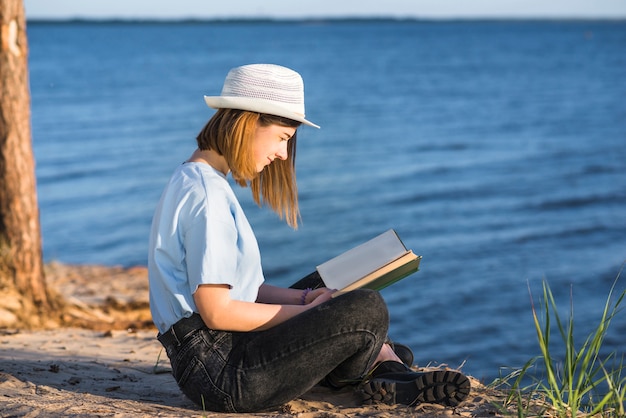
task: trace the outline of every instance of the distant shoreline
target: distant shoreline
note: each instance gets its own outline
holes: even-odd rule
[[[351,17],[322,17],[300,18],[185,18],[166,18],[162,19],[156,18],[27,18],[27,24],[204,24],[208,23],[219,24],[263,24],[267,23],[302,24],[362,23],[500,23],[555,23],[559,22],[568,23],[588,23],[592,22],[601,23],[626,23],[626,17],[591,17],[587,18],[575,17],[516,17],[469,17],[465,18],[403,17]]]

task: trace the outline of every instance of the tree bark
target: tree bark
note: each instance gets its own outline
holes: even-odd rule
[[[11,315],[15,316],[16,325],[20,325],[38,317],[40,321],[45,321],[44,316],[50,309],[50,300],[44,276],[39,215],[36,187],[35,166],[32,148],[30,117],[30,96],[28,74],[28,54],[25,12],[22,0],[0,0],[0,211],[0,300],[0,309],[4,319],[0,316],[0,324],[11,319]]]

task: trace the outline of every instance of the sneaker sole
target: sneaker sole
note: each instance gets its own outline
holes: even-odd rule
[[[408,381],[401,381],[382,378],[375,378],[366,383],[361,390],[364,403],[371,403],[380,402],[388,404],[400,404],[412,406],[421,403],[434,403],[449,406],[456,406],[466,399],[470,392],[471,387],[469,379],[461,373],[441,370],[421,373],[415,379]]]

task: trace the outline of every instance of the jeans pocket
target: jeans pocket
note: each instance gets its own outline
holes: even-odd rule
[[[201,360],[194,356],[184,368],[179,376],[175,376],[178,384],[183,393],[189,398],[205,410],[220,412],[236,412],[231,397],[216,386]]]

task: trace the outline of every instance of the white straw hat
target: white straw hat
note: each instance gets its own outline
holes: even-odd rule
[[[243,110],[279,116],[294,120],[319,129],[319,126],[305,119],[304,102],[304,87],[302,77],[296,72],[288,68],[271,64],[251,64],[231,69],[226,77],[220,96],[203,96],[208,107],[218,109],[222,108]]]

